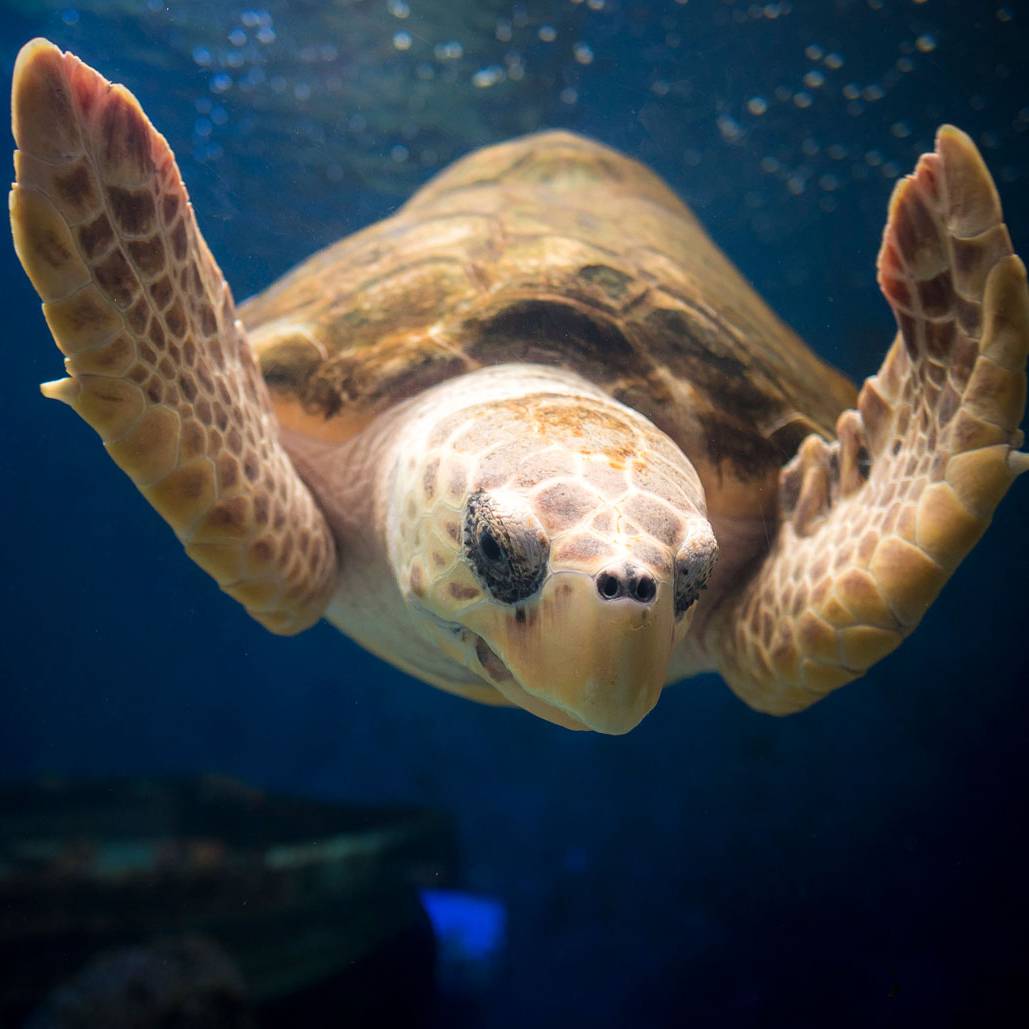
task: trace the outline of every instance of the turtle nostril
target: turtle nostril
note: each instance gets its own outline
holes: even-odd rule
[[[650,576],[642,575],[637,580],[635,586],[635,599],[642,603],[648,603],[653,600],[656,595],[657,590],[655,581]]]
[[[605,599],[613,599],[620,595],[621,591],[621,585],[617,577],[609,573],[601,573],[597,579],[597,588],[600,595]]]

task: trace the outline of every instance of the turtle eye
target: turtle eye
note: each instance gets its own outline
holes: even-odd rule
[[[693,605],[707,586],[718,555],[717,544],[712,536],[688,542],[680,550],[675,563],[675,617],[680,618]]]
[[[468,503],[465,520],[464,541],[465,552],[479,580],[494,598],[504,603],[515,603],[524,600],[538,591],[546,575],[549,555],[549,541],[536,519],[525,511],[503,511],[497,501],[486,492],[481,491],[472,495]]]
[[[687,566],[677,568],[676,577],[675,600],[675,613],[677,617],[685,614],[696,601],[706,585],[706,581],[695,578],[692,570]]]
[[[480,533],[478,542],[481,553],[488,561],[495,563],[500,562],[503,557],[503,552],[500,545],[493,534],[488,528],[484,528]]]

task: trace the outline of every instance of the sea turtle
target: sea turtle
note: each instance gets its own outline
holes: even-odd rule
[[[877,270],[899,329],[880,370],[859,389],[818,359],[762,302],[668,187],[651,171],[605,146],[565,132],[545,132],[474,152],[438,175],[393,216],[318,253],[239,309],[198,228],[171,151],[131,94],[48,42],[36,39],[19,53],[12,88],[17,182],[10,196],[14,242],[71,375],[41,388],[83,416],[199,565],[272,632],[295,633],[324,617],[374,653],[433,685],[485,703],[512,704],[567,727],[622,734],[653,708],[664,684],[713,669],[752,707],[778,714],[799,710],[860,675],[908,635],[988,523],[996,505],[1029,458],[1021,452],[1029,314],[1025,268],[1012,250],[994,185],[971,139],[950,126],[893,193]]]

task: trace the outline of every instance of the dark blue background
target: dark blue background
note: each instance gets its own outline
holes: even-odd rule
[[[39,397],[36,384],[61,372],[34,295],[9,247],[0,248],[4,369],[1,460],[3,641],[0,775],[223,772],[278,790],[367,802],[409,801],[452,810],[461,829],[469,886],[509,905],[507,970],[482,1001],[481,1026],[875,1025],[999,1025],[1029,1013],[1026,664],[1029,483],[1017,482],[984,540],[950,583],[913,638],[864,678],[805,713],[780,721],[750,712],[713,676],[675,686],[641,727],[623,739],[568,733],[519,713],[474,706],[402,677],[323,624],[295,640],[272,638],[210,584],[74,414]],[[743,3],[610,3],[603,12],[558,2],[524,6],[524,35],[551,18],[564,48],[560,60],[527,43],[525,83],[469,95],[488,132],[462,125],[412,170],[419,143],[403,119],[379,130],[373,105],[364,132],[329,133],[325,151],[340,147],[339,171],[298,159],[287,133],[276,151],[260,152],[265,110],[233,88],[221,98],[229,118],[213,135],[196,122],[212,73],[190,58],[201,8],[100,4],[63,17],[59,7],[4,9],[0,47],[5,83],[19,44],[44,33],[132,88],[177,151],[206,236],[239,297],[262,287],[307,253],[389,210],[442,156],[502,136],[522,99],[535,124],[569,125],[643,156],[692,202],[725,250],[817,351],[856,376],[873,372],[892,335],[891,317],[874,286],[874,260],[891,183],[868,149],[908,170],[939,120],[953,120],[975,134],[998,177],[1016,247],[1029,248],[1029,89],[1022,78],[1029,13],[1022,4],[799,2],[773,19]],[[759,118],[747,115],[747,98],[799,87],[812,41],[848,59],[805,109],[788,97]],[[843,82],[869,83],[928,32],[934,49],[913,52],[917,70],[857,113],[838,100]],[[277,7],[279,40],[305,33],[315,5]],[[433,25],[411,0],[411,17],[382,31],[411,30],[417,46],[432,46]],[[837,190],[817,184],[834,167],[824,148],[835,138],[847,147]],[[801,193],[760,164],[768,156],[804,172]],[[591,40],[592,64],[571,61],[568,32]],[[214,50],[239,12],[208,14]],[[370,161],[360,180],[348,162],[354,150]],[[412,154],[403,167],[390,153],[401,137]],[[554,99],[574,82],[575,103]],[[386,40],[382,62],[399,59]]]

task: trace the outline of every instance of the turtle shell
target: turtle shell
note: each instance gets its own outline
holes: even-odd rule
[[[564,132],[547,132],[474,152],[433,178],[395,215],[316,254],[240,309],[282,424],[308,437],[345,441],[386,408],[451,376],[499,362],[535,362],[572,368],[647,416],[679,443],[697,467],[707,488],[761,490],[810,431],[832,436],[836,416],[856,399],[852,383],[817,358],[767,306],[709,238],[690,211],[653,172],[604,145]]]

